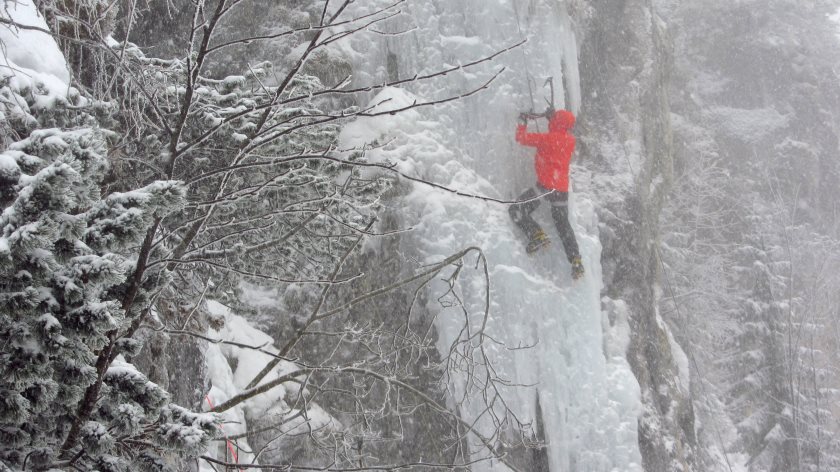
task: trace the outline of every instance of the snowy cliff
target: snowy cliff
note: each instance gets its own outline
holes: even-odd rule
[[[502,376],[521,388],[506,389],[518,400],[514,409],[523,423],[539,423],[546,453],[548,470],[642,471],[637,424],[643,408],[638,384],[625,357],[631,341],[628,304],[601,296],[606,292],[601,271],[602,249],[598,208],[606,200],[600,180],[581,159],[589,157],[580,151],[573,169],[572,219],[588,273],[582,281],[572,282],[560,243],[532,259],[524,253],[524,239],[509,219],[506,204],[457,195],[416,182],[405,200],[409,207],[403,222],[416,228],[403,241],[406,253],[420,264],[431,263],[470,245],[481,248],[488,267],[486,280],[480,264],[463,268],[472,274],[464,282],[469,298],[454,306],[429,301],[427,308],[438,321],[442,350],[459,335],[458,322],[466,313],[480,327],[487,307],[487,332],[500,343],[491,355]],[[568,107],[587,119],[586,106],[582,108],[577,34],[564,2],[503,2],[479,7],[467,2],[431,2],[423,6],[407,6],[412,23],[404,26],[411,32],[386,40],[378,62],[357,63],[360,81],[369,76],[387,80],[388,61],[399,66],[390,70],[391,78],[441,62],[474,57],[527,38],[528,42],[482,70],[455,74],[431,86],[415,88],[412,92],[386,91],[370,101],[399,108],[415,101],[434,100],[436,87],[466,90],[503,66],[507,68],[489,89],[456,105],[353,123],[343,132],[348,148],[377,140],[389,145],[367,153],[371,160],[391,163],[407,174],[468,194],[509,201],[534,182],[530,151],[514,144],[513,131],[517,112],[535,108],[541,111],[551,96],[545,79],[554,77],[556,106]],[[545,208],[536,217],[552,236],[556,233]],[[484,307],[486,284],[490,286],[490,306]],[[517,37],[492,34],[496,30],[517,33]],[[466,412],[467,418],[478,417],[481,412]],[[422,51],[414,49],[415,44],[427,45]],[[611,196],[622,199],[621,188]]]
[[[470,193],[511,200],[534,182],[528,151],[519,148],[511,138],[516,112],[543,108],[550,95],[546,78],[554,78],[556,105],[578,113],[578,150],[573,167],[572,217],[589,272],[584,283],[572,284],[561,252],[556,248],[534,262],[521,251],[522,239],[499,204],[472,201],[416,186],[408,201],[417,213],[406,218],[406,222],[422,221],[410,244],[424,261],[452,252],[459,244],[481,246],[490,265],[490,283],[493,288],[492,321],[499,324],[506,346],[537,344],[531,351],[508,351],[499,356],[513,378],[525,385],[539,378],[535,393],[521,393],[529,420],[539,402],[546,425],[544,433],[552,470],[631,470],[641,466],[650,471],[703,469],[697,443],[687,358],[659,311],[663,266],[659,252],[660,214],[673,180],[673,148],[669,97],[673,42],[658,5],[651,2],[560,2],[535,0],[526,2],[436,2],[408,7],[412,21],[402,26],[406,32],[385,40],[378,54],[381,62],[371,62],[366,48],[365,62],[356,64],[358,77],[394,78],[439,62],[445,64],[504,47],[523,39],[528,41],[480,72],[456,73],[440,82],[463,91],[505,67],[490,89],[455,106],[439,106],[426,114],[444,127],[432,135],[413,130],[447,151],[417,154],[409,148],[378,157],[393,162],[408,162],[411,174]],[[602,411],[607,400],[619,413],[594,420],[587,411]],[[423,99],[433,100],[437,85],[411,89]],[[455,335],[442,317],[440,327],[450,336]],[[543,213],[540,222],[550,228],[550,219]],[[599,449],[600,442],[613,445]],[[605,431],[617,432],[613,439]]]
[[[534,184],[532,151],[516,144],[512,136],[519,111],[543,110],[552,97],[547,79],[553,77],[555,106],[570,108],[586,121],[587,111],[582,97],[579,34],[566,4],[559,2],[500,2],[443,1],[405,4],[404,14],[381,35],[361,35],[339,49],[353,64],[353,80],[360,84],[398,80],[482,57],[525,41],[493,61],[430,81],[358,97],[363,108],[373,115],[436,100],[444,93],[468,93],[499,73],[489,87],[461,101],[355,120],[342,128],[339,145],[349,157],[362,151],[366,162],[387,165],[403,175],[400,191],[388,205],[396,209],[394,227],[412,229],[400,237],[397,249],[404,270],[420,269],[470,247],[480,249],[430,283],[429,293],[445,295],[421,299],[424,318],[435,320],[440,352],[471,345],[476,332],[490,341],[478,354],[466,349],[464,356],[485,356],[495,375],[478,379],[454,376],[449,382],[452,403],[463,393],[478,394],[474,382],[494,384],[512,414],[505,435],[530,434],[537,448],[504,450],[517,444],[500,437],[495,447],[510,457],[504,464],[494,460],[473,465],[474,470],[505,470],[508,465],[521,470],[642,471],[643,465],[637,425],[644,408],[640,388],[626,357],[632,343],[631,310],[626,302],[604,296],[602,230],[612,231],[600,222],[603,180],[592,171],[585,150],[579,150],[572,172],[571,221],[581,247],[586,277],[574,282],[546,207],[534,214],[556,243],[533,258],[524,253],[524,237],[509,219],[508,207],[523,190]],[[465,421],[490,434],[498,425],[494,412],[482,411],[480,405],[456,404]],[[375,271],[391,254],[384,252],[360,266],[360,271]],[[473,459],[486,458],[487,450],[474,446]],[[608,197],[621,200],[623,188],[617,188]],[[496,30],[516,35],[497,35]]]
[[[806,470],[805,461],[824,465],[831,446],[826,403],[832,380],[818,387],[816,377],[831,361],[815,361],[831,342],[816,335],[800,347],[812,357],[807,369],[792,342],[786,349],[777,342],[803,327],[819,330],[823,324],[799,323],[791,307],[817,295],[794,296],[794,279],[812,280],[812,267],[792,262],[816,257],[803,248],[797,257],[784,241],[793,229],[835,234],[834,195],[838,180],[834,119],[833,55],[815,44],[833,44],[824,29],[809,28],[829,7],[795,8],[792,2],[704,2],[581,0],[438,0],[401,5],[402,16],[374,34],[358,36],[337,48],[336,54],[352,72],[353,84],[396,82],[486,56],[525,41],[489,62],[453,71],[433,80],[359,94],[356,102],[380,113],[434,100],[453,92],[469,95],[460,101],[353,121],[341,131],[341,146],[403,175],[391,200],[391,228],[412,228],[358,268],[372,271],[396,252],[404,270],[426,267],[466,248],[480,248],[430,286],[445,297],[419,298],[424,316],[435,320],[441,353],[470,339],[458,322],[467,319],[472,330],[492,340],[493,348],[480,353],[496,369],[499,391],[510,396],[511,426],[533,434],[537,449],[517,450],[500,438],[497,452],[508,452],[508,463],[479,463],[472,468],[572,471],[644,471]],[[522,236],[508,218],[507,206],[534,181],[530,151],[515,144],[513,131],[519,111],[542,111],[551,97],[548,78],[553,78],[555,105],[576,112],[578,145],[572,169],[571,220],[582,249],[586,278],[573,282],[559,243],[533,259],[524,254]],[[457,404],[463,418],[490,432],[499,423],[492,413]],[[814,371],[813,387],[791,381],[797,368]],[[449,380],[452,399],[474,387],[457,377]],[[809,248],[833,254],[822,236],[815,236]],[[537,220],[554,236],[547,210],[537,211]],[[799,438],[809,435],[814,452],[802,453]],[[790,301],[774,300],[788,283]],[[814,285],[830,287],[825,274]],[[796,193],[787,188],[787,177],[794,179]],[[487,453],[475,445],[474,458]],[[810,401],[814,411],[799,411]]]
[[[181,470],[429,470],[576,472],[813,472],[840,470],[838,431],[840,299],[840,159],[839,13],[835,1],[755,0],[373,0],[366,1],[176,0],[121,8],[125,2],[0,1],[0,200],[4,225],[0,225],[0,371],[0,429],[15,439],[0,447],[0,469],[130,470],[138,462]],[[575,281],[546,203],[533,214],[553,243],[531,256],[510,212],[522,192],[535,184],[534,150],[518,145],[513,132],[522,111],[535,116],[554,106],[575,112],[577,148],[572,161],[569,221],[580,246],[586,276]],[[35,193],[55,164],[74,177]],[[542,118],[529,122],[532,132],[547,129]],[[39,227],[48,237],[20,237]]]

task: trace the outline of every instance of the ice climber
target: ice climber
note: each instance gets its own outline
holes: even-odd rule
[[[549,243],[547,235],[530,214],[540,206],[541,195],[549,202],[553,219],[572,269],[572,277],[577,280],[583,276],[584,269],[575,235],[568,219],[569,168],[576,141],[570,131],[575,123],[575,117],[570,111],[561,110],[546,113],[549,123],[548,133],[528,133],[527,122],[530,115],[522,114],[516,132],[516,139],[520,144],[536,148],[535,165],[537,180],[535,187],[527,190],[518,199],[531,201],[512,205],[509,209],[510,217],[529,239],[526,249],[530,255]]]

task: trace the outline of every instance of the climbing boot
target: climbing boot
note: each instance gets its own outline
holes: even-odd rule
[[[571,273],[574,280],[577,280],[583,277],[585,272],[584,269],[581,258],[580,256],[577,256],[572,259],[571,264]]]
[[[539,249],[551,243],[544,231],[541,229],[531,235],[530,240],[526,247],[526,252],[530,255],[536,253]]]

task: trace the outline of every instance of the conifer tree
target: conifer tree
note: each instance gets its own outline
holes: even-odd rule
[[[133,251],[154,220],[183,206],[184,192],[181,182],[156,181],[135,190],[104,195],[99,190],[108,167],[106,153],[114,134],[97,126],[92,112],[103,110],[102,104],[87,101],[74,91],[51,111],[34,116],[24,104],[38,101],[39,88],[16,88],[6,82],[1,93],[19,98],[16,108],[7,107],[19,134],[27,135],[0,154],[0,183],[2,187],[0,225],[0,343],[0,463],[13,470],[26,468],[73,467],[85,470],[140,470],[152,464],[166,464],[163,455],[167,450],[198,452],[214,427],[212,416],[191,413],[169,403],[168,394],[119,357],[101,370],[96,364],[98,353],[134,320],[119,299],[134,264]],[[62,446],[74,423],[77,406],[88,388],[98,381],[103,384],[92,413],[78,429],[78,442],[62,454]],[[132,338],[119,340],[121,351],[129,355],[140,347]],[[39,128],[38,118],[60,127]]]

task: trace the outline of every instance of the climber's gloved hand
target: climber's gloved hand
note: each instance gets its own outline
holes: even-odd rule
[[[527,125],[529,115],[526,113],[520,113],[519,116],[519,122],[524,125]]]

